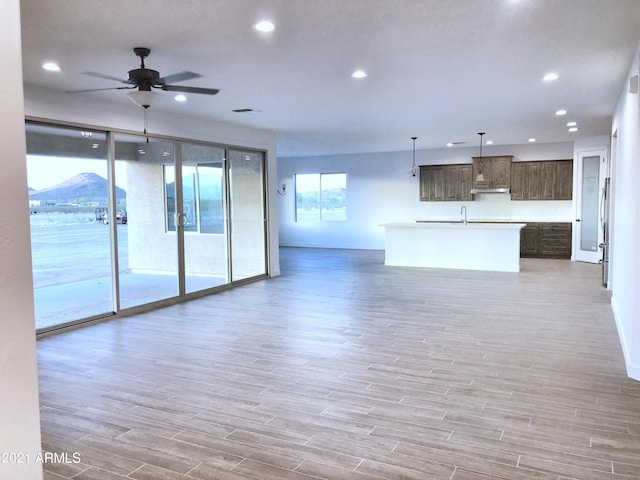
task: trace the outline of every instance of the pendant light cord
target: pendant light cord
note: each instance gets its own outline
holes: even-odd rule
[[[483,139],[483,135],[485,135],[485,132],[478,132],[478,134],[480,137],[480,157],[482,157],[482,153]]]

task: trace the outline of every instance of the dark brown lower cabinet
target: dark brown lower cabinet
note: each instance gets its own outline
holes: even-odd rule
[[[521,230],[520,251],[520,257],[533,257],[537,256],[538,252],[538,224],[528,224]]]
[[[572,248],[572,223],[539,222],[537,223],[527,223],[525,227],[521,230],[520,255],[523,258],[549,258],[570,259]]]

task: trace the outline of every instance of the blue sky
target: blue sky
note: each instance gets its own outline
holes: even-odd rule
[[[95,173],[106,179],[107,177],[107,164],[106,160],[101,160],[55,157],[27,155],[27,164],[28,186],[37,190],[58,184],[80,173]],[[116,162],[116,185],[126,190],[126,165],[122,162]]]

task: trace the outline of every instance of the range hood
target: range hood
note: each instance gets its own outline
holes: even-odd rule
[[[510,188],[474,188],[469,192],[473,195],[480,194],[509,194],[510,192]]]

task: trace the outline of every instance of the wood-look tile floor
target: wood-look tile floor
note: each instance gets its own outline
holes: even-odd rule
[[[281,249],[282,276],[246,285],[191,302],[42,339],[38,341],[43,450],[69,456],[70,461],[45,464],[45,479],[108,480],[354,479],[475,479],[640,479],[640,383],[627,378],[607,292],[600,285],[600,266],[554,260],[524,260],[519,274],[385,267],[380,251]]]

